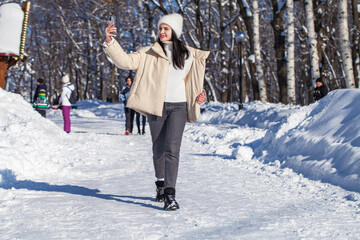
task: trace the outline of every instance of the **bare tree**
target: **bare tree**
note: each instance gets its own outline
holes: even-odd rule
[[[252,2],[253,12],[253,19],[254,47],[255,60],[256,72],[256,77],[258,81],[259,85],[260,101],[265,102],[267,102],[267,93],[263,70],[264,66],[262,59],[261,52],[260,40],[259,21],[259,13],[258,2],[257,0],[253,0]]]
[[[307,30],[308,36],[308,45],[310,48],[311,71],[311,77],[313,86],[315,86],[315,83],[316,79],[320,77],[319,62],[319,57],[317,49],[317,42],[315,29],[314,20],[314,16],[313,1],[311,0],[305,0],[306,21]]]
[[[240,14],[243,20],[246,27],[246,30],[248,34],[250,47],[249,47],[251,56],[253,53],[254,48],[253,43],[254,45],[254,38],[253,40],[254,35],[253,30],[253,16],[249,5],[246,0],[237,0],[238,4],[240,7]],[[258,82],[255,76],[256,70],[255,64],[251,63],[253,62],[248,62],[249,66],[250,80],[252,92],[251,96],[250,94],[249,94],[250,98],[250,100],[259,100],[260,98],[259,87]],[[241,29],[241,26],[238,26],[239,29]],[[248,93],[251,93],[250,92],[248,89]]]
[[[274,33],[274,39],[275,57],[277,64],[277,74],[279,86],[280,93],[280,102],[287,104],[288,101],[287,96],[287,68],[285,56],[285,27],[284,16],[286,9],[286,5],[284,1],[272,0],[273,9],[273,18],[271,22],[271,26],[273,27]]]
[[[354,77],[351,50],[349,37],[348,16],[348,6],[347,1],[342,0],[338,0],[339,21],[340,37],[341,52],[342,58],[344,64],[344,68],[346,87],[349,88],[355,88],[355,84]]]
[[[359,88],[360,82],[360,12],[359,14],[360,8],[360,2],[357,0],[351,0],[352,5],[353,19],[353,23],[354,27],[351,32],[352,32],[353,37],[352,41],[353,45],[352,50],[353,54],[353,63],[355,79],[355,84],[357,88]]]
[[[288,103],[292,104],[296,104],[296,94],[295,87],[296,89],[295,72],[295,45],[294,41],[295,41],[294,19],[294,17],[293,0],[287,0],[287,54],[287,87],[288,99]]]

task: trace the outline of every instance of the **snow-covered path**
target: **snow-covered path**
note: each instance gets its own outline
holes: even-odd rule
[[[19,179],[11,169],[0,168],[0,172],[8,184],[0,188],[0,239],[360,239],[360,208],[357,193],[346,191],[339,187],[307,179],[287,168],[281,168],[276,163],[264,164],[252,158],[251,146],[264,136],[264,130],[243,126],[205,123],[187,124],[182,146],[180,169],[177,186],[177,199],[180,205],[180,211],[168,212],[162,210],[163,205],[154,201],[155,189],[151,152],[151,140],[149,134],[142,136],[137,135],[127,136],[123,134],[123,118],[108,118],[96,113],[94,109],[78,110],[72,117],[73,131],[70,135],[63,134],[57,139],[58,149],[46,149],[42,151],[44,161],[58,162],[62,169],[55,169],[54,173],[30,179]],[[218,142],[206,138],[206,133],[225,132],[229,135],[238,135],[236,143],[227,142],[225,138]],[[60,112],[49,113],[49,118],[62,129],[62,120]],[[114,112],[121,111],[122,104],[110,106]]]

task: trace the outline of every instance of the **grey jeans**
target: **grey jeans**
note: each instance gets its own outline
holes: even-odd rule
[[[156,178],[165,178],[164,188],[175,188],[178,172],[180,149],[183,133],[187,118],[187,102],[182,102],[180,103],[164,103],[162,117],[152,115],[148,115],[149,126],[150,128],[153,146],[153,160]]]

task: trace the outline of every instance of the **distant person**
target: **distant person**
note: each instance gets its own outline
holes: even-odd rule
[[[64,122],[64,131],[68,133],[70,133],[71,129],[70,113],[71,107],[72,109],[72,104],[71,104],[69,99],[70,99],[71,92],[75,90],[75,89],[74,85],[70,83],[69,77],[68,75],[64,75],[61,80],[62,84],[62,91],[61,95],[59,99],[59,105],[61,106]]]
[[[313,96],[315,101],[317,101],[319,100],[328,94],[328,89],[326,85],[324,84],[322,79],[321,78],[317,78],[316,81],[316,87],[315,87]]]
[[[186,122],[196,122],[200,115],[200,105],[207,100],[203,88],[206,62],[209,52],[186,46],[180,39],[183,27],[183,17],[177,13],[162,16],[159,21],[157,27],[158,40],[151,46],[145,47],[133,53],[127,54],[115,39],[116,33],[116,28],[113,23],[109,23],[105,30],[106,39],[105,46],[105,51],[118,68],[130,70],[137,70],[133,85],[127,102],[127,106],[142,114],[147,115],[152,139],[153,161],[156,180],[156,201],[164,201],[164,210],[174,210],[179,209],[179,205],[175,199],[175,191],[179,165],[180,147]]]
[[[126,121],[125,119],[125,135],[131,135],[133,130],[133,123],[134,119],[135,111],[127,107],[127,101],[129,97],[130,90],[132,85],[132,79],[131,77],[127,77],[126,79],[126,83],[123,87],[120,96],[121,100],[124,104],[124,109]]]
[[[136,123],[138,131],[139,136],[140,135],[144,135],[145,133],[146,118],[147,117],[137,112],[135,112]],[[140,128],[140,118],[142,118],[142,131]]]
[[[44,79],[40,78],[38,78],[36,84],[37,85],[36,88],[35,93],[33,99],[33,106],[37,112],[39,112],[42,116],[46,118],[46,109],[48,108],[47,91],[47,87],[44,81]]]

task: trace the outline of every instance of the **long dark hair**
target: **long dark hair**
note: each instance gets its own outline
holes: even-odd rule
[[[174,31],[172,29],[172,34],[173,50],[173,54],[172,59],[173,61],[173,65],[175,69],[183,69],[185,64],[185,60],[189,58],[190,54],[189,50],[187,48],[183,42],[178,38],[177,37]],[[166,51],[164,49],[164,44],[160,41],[159,37],[157,41],[160,44],[165,54],[166,54]]]

